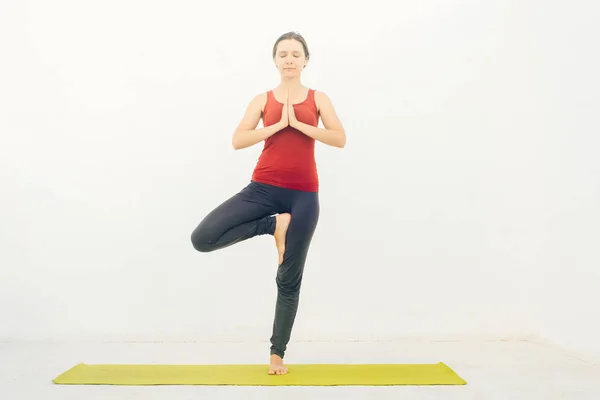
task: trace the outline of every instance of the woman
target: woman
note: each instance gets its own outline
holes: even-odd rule
[[[269,374],[286,374],[288,370],[283,363],[284,353],[289,341],[298,306],[300,286],[308,250],[319,218],[318,177],[314,151],[316,140],[331,146],[343,148],[346,143],[346,134],[327,94],[305,87],[301,82],[301,74],[310,59],[307,44],[301,35],[290,32],[279,37],[273,48],[273,59],[281,77],[280,84],[275,88],[254,97],[246,108],[245,113],[233,135],[232,144],[235,149],[242,149],[264,141],[264,147],[253,172],[251,181],[246,187],[209,213],[192,233],[191,238],[194,248],[201,252],[208,252],[224,248],[255,236],[267,234],[274,236],[278,257],[278,267],[276,281],[278,291],[271,342]],[[262,116],[264,128],[256,128]],[[318,128],[319,115],[325,128]]]

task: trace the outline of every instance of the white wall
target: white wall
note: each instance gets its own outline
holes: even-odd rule
[[[292,339],[375,339],[415,336],[482,335],[509,338],[531,335],[590,354],[599,353],[599,226],[598,91],[596,44],[598,6],[561,8],[540,2],[417,1],[394,4],[382,1],[355,8],[332,2],[217,2],[213,12],[195,2],[110,1],[99,3],[64,1],[3,2],[0,6],[0,32],[3,60],[0,66],[1,197],[0,202],[0,337],[7,340],[84,338],[150,340],[269,340],[275,301],[276,252],[271,237],[259,237],[219,252],[202,254],[192,248],[189,235],[206,213],[247,184],[261,146],[235,152],[230,145],[231,135],[251,97],[279,84],[270,56],[272,44],[281,33],[297,29],[307,38],[313,56],[303,83],[329,94],[347,131],[348,145],[344,150],[317,145],[321,187],[321,217],[306,268],[299,312]]]
[[[579,352],[582,356],[600,361],[600,256],[598,249],[600,245],[600,124],[598,118],[600,107],[600,55],[592,49],[598,48],[600,5],[590,1],[579,1],[571,4],[553,5],[545,3],[536,11],[532,5],[528,10],[530,27],[522,32],[527,38],[530,55],[526,61],[537,70],[533,80],[537,89],[536,104],[532,104],[537,118],[537,134],[544,139],[538,146],[540,156],[531,161],[539,164],[540,172],[532,186],[543,195],[532,214],[538,239],[534,257],[535,275],[531,277],[528,296],[531,300],[531,310],[536,332],[546,340]]]

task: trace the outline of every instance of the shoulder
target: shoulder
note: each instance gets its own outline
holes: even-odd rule
[[[254,96],[254,97],[252,101],[260,104],[262,103],[263,105],[266,101],[268,96],[268,92],[270,91],[264,91]]]
[[[332,106],[332,102],[330,98],[325,92],[313,89],[315,103],[319,112],[323,109],[327,109],[331,107]]]
[[[268,91],[266,91],[255,95],[251,100],[249,104],[253,107],[251,108],[257,109],[263,112],[267,101],[268,95]]]
[[[314,89],[313,90],[316,102],[317,101],[325,102],[329,102],[331,101],[330,98],[325,92]]]

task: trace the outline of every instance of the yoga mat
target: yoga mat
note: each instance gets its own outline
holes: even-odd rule
[[[347,385],[375,386],[380,385],[463,385],[467,383],[443,362],[435,364],[288,364],[288,375],[268,375],[268,366],[263,364],[229,365],[170,365],[94,364],[79,364],[61,374],[52,381],[57,384],[100,385],[230,385],[253,386],[324,386]]]

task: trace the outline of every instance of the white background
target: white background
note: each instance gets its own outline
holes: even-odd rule
[[[360,7],[341,2],[222,1],[205,5],[192,1],[7,1],[0,2],[0,338],[4,340],[269,340],[274,309],[277,254],[271,236],[258,237],[221,251],[202,255],[193,249],[189,234],[208,212],[247,184],[262,145],[238,151],[231,148],[231,136],[250,98],[280,83],[271,56],[273,42],[284,32],[296,30],[306,37],[312,58],[303,76],[303,84],[329,94],[348,135],[346,149],[316,145],[321,184],[321,217],[306,266],[299,311],[291,340],[384,340],[405,337],[451,338],[475,335],[508,339],[535,337],[591,355],[600,355],[600,252],[599,63],[597,48],[599,6],[592,2],[567,3],[534,1],[372,1]]]

